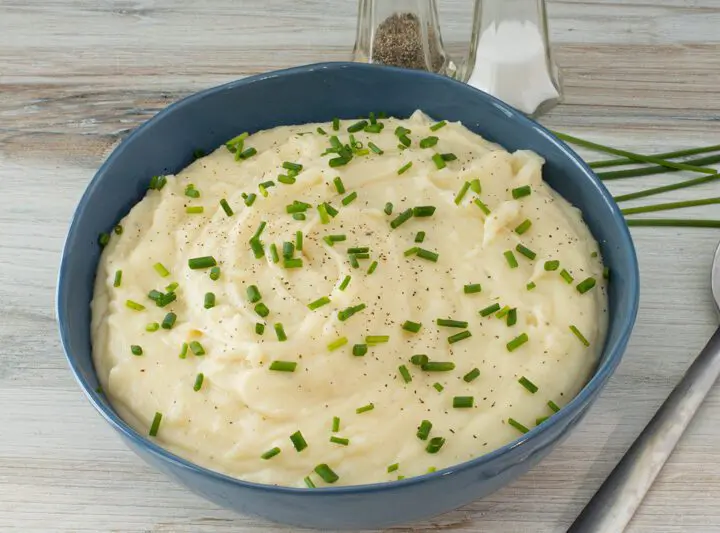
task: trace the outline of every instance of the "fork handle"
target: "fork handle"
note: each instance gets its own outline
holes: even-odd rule
[[[569,529],[567,533],[622,533],[628,524],[688,425],[720,374],[720,327],[695,360],[677,385]]]

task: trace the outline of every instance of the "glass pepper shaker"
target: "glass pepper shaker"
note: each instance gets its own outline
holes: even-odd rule
[[[398,67],[423,70],[453,76],[455,72],[455,66],[444,50],[435,0],[359,0],[356,41],[353,53],[353,60],[361,62],[376,63]]]

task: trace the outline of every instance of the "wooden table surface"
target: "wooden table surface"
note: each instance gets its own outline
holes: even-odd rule
[[[282,527],[222,510],[178,487],[131,454],[87,402],[73,380],[59,345],[53,309],[56,270],[68,221],[83,190],[110,149],[131,130],[173,101],[197,90],[250,74],[309,62],[347,59],[354,41],[355,0],[265,0],[261,2],[176,0],[45,0],[0,0],[0,379],[0,531],[244,532],[288,530]],[[640,228],[632,231],[640,257],[642,301],[637,324],[623,363],[582,426],[550,457],[518,482],[472,505],[405,531],[441,529],[465,532],[563,532],[676,383],[718,324],[709,293],[709,267],[719,230]],[[552,36],[565,79],[566,103],[541,120],[556,129],[638,151],[657,152],[720,142],[720,0],[550,1]],[[629,528],[633,532],[720,532],[720,390],[713,391]],[[445,40],[457,44],[469,38],[471,6],[469,0],[439,0]],[[679,174],[612,182],[612,192],[626,192],[679,179]],[[663,201],[720,195],[720,182],[665,195]],[[718,205],[672,213],[677,216],[720,218]]]

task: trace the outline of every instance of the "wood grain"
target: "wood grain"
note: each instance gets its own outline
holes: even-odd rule
[[[201,89],[254,73],[315,61],[348,59],[354,38],[355,0],[173,1],[0,0],[0,239],[0,493],[0,531],[245,532],[280,532],[288,529],[216,508],[165,479],[129,452],[85,400],[73,380],[60,349],[53,312],[56,269],[69,218],[82,191],[109,150],[130,131],[174,100]],[[432,521],[395,531],[520,532],[563,532],[680,377],[718,323],[709,294],[709,263],[720,233],[710,230],[637,228],[633,233],[642,265],[641,310],[626,358],[587,419],[562,446],[528,475],[490,497]],[[556,56],[563,69],[567,100],[542,120],[550,126],[606,143],[651,152],[720,142],[720,0],[589,0],[549,2]],[[714,390],[629,528],[632,533],[720,532],[720,428],[720,392]],[[469,36],[472,6],[465,0],[440,1],[445,38],[456,51]],[[619,194],[681,178],[679,174],[613,182],[610,189]],[[719,184],[665,194],[663,201],[720,194]],[[677,213],[689,217],[720,217],[717,205]]]

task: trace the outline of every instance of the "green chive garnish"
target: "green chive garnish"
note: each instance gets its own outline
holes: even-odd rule
[[[332,127],[334,131],[338,131],[339,130],[340,122],[338,118],[333,118],[332,121]]]
[[[527,378],[523,376],[518,380],[518,384],[519,383],[531,393],[534,394],[538,391],[538,387],[528,379]]]
[[[536,284],[533,282],[531,282],[527,284],[526,287],[527,290],[530,291],[536,288]]]
[[[181,347],[181,350],[179,354],[179,358],[181,359],[185,359],[187,355],[188,347],[188,343],[183,343]]]
[[[356,409],[356,414],[361,414],[370,411],[374,409],[374,404],[371,403],[364,406],[360,407]]]
[[[444,388],[441,384],[436,382],[436,383],[433,384],[433,388],[435,388],[438,392],[442,392],[444,389]]]
[[[346,321],[355,314],[365,309],[367,305],[363,304],[357,304],[359,305],[352,306],[338,312],[338,319],[341,321]]]
[[[282,167],[288,170],[295,171],[293,172],[298,172],[302,171],[303,167],[303,165],[297,163],[284,161],[282,164]]]
[[[413,163],[412,164],[412,161],[409,162],[398,169],[397,174],[400,175],[401,175],[411,168]]]
[[[290,259],[292,258],[294,254],[295,248],[294,244],[290,242],[284,242],[283,244],[282,255],[284,259]]]
[[[427,420],[422,420],[420,425],[418,427],[416,435],[418,439],[423,440],[427,440],[431,431],[432,427],[432,423]]]
[[[474,201],[475,205],[477,205],[486,216],[491,214],[491,212],[487,205],[479,199],[475,199]]]
[[[161,190],[166,185],[167,181],[166,177],[162,175],[158,176],[154,176],[150,179],[149,189]]]
[[[528,219],[525,219],[522,223],[517,226],[514,231],[519,235],[521,235],[525,233],[532,226],[532,222]]]
[[[370,133],[380,133],[384,128],[384,124],[382,123],[374,123],[376,124],[371,124],[365,127],[363,131]]]
[[[283,262],[283,267],[287,269],[292,268],[300,268],[303,266],[303,262],[302,258],[295,258],[291,259],[285,259]]]
[[[193,386],[193,390],[197,392],[198,391],[202,388],[202,386],[204,379],[204,374],[202,373],[198,373],[196,377],[196,379]]]
[[[326,206],[325,204],[321,204],[317,206],[317,210],[319,214],[320,218],[322,224],[328,224],[330,221]]]
[[[428,148],[432,147],[436,145],[439,139],[435,136],[429,136],[425,138],[424,138],[419,141],[419,144],[420,148]]]
[[[119,287],[121,286],[122,276],[122,270],[117,270],[115,273],[113,285],[115,287]]]
[[[262,454],[261,457],[264,460],[268,460],[282,452],[281,451],[280,447],[274,447],[267,451]]]
[[[202,206],[187,206],[186,209],[186,213],[189,214],[200,214],[204,212],[204,207]]]
[[[339,290],[344,291],[347,287],[349,284],[351,280],[351,276],[347,274],[339,286]]]
[[[176,321],[177,317],[176,313],[170,312],[168,313],[167,313],[163,320],[160,326],[164,329],[172,329]]]
[[[318,127],[316,131],[320,134],[323,135],[327,135],[326,131],[321,127]]]
[[[536,418],[536,426],[539,426],[549,418],[551,417],[547,416],[544,416],[542,417]]]
[[[377,261],[373,261],[369,267],[367,271],[368,276],[369,275],[373,274],[376,269],[378,265],[378,263]]]
[[[200,197],[200,193],[199,191],[195,189],[193,184],[189,184],[186,188],[184,192],[186,196],[196,199]]]
[[[118,224],[113,228],[113,230],[116,235],[120,235],[122,234],[124,230],[122,225]]]
[[[607,266],[603,268],[603,274],[602,274],[604,279],[609,280],[610,276],[610,270]]]
[[[530,195],[532,191],[530,186],[529,185],[525,185],[517,188],[512,189],[512,197],[515,199],[519,199]]]
[[[481,310],[479,313],[482,317],[486,317],[494,313],[499,310],[500,310],[500,305],[499,303],[495,303]]]
[[[347,337],[341,337],[337,339],[328,344],[327,347],[329,351],[333,351],[343,346],[348,343],[348,341]]]
[[[345,206],[349,205],[351,203],[357,198],[357,192],[353,192],[348,195],[342,199],[341,203]]]
[[[466,330],[466,331],[461,332],[453,335],[449,337],[448,338],[447,340],[449,344],[453,344],[460,341],[470,337],[472,336],[471,332]]]
[[[339,177],[335,177],[333,181],[333,182],[338,193],[339,194],[344,194],[346,190],[343,183],[341,178]]]
[[[482,187],[479,179],[475,179],[471,180],[470,185],[470,189],[477,194],[481,194],[482,190]]]
[[[421,258],[428,260],[432,262],[437,262],[439,255],[438,253],[427,250],[422,248],[418,248],[416,255]]]
[[[332,426],[332,432],[338,432],[340,429],[340,418],[338,417],[333,417]]]
[[[441,121],[436,123],[428,128],[432,131],[436,131],[447,125],[447,122],[444,120]]]
[[[463,290],[465,294],[471,294],[478,293],[482,291],[482,287],[481,284],[466,284],[468,285],[464,285]]]
[[[347,252],[350,254],[363,254],[369,252],[370,247],[350,247],[352,248],[348,248]]]
[[[108,233],[100,233],[98,237],[98,244],[102,247],[104,247],[109,243],[110,239],[110,234]]]
[[[584,346],[589,347],[590,345],[589,341],[584,336],[579,330],[576,326],[572,325],[571,324],[570,329],[573,333],[581,342]]]
[[[399,468],[399,464],[397,463],[390,465],[387,468],[387,473],[391,473],[397,471]]]
[[[211,256],[206,256],[202,257],[192,258],[188,260],[188,265],[190,269],[203,269],[213,267],[217,265],[215,258]]]
[[[136,302],[132,300],[126,300],[126,306],[131,309],[138,311],[141,311],[145,309],[145,306]]]
[[[506,346],[508,351],[511,352],[515,350],[524,344],[529,340],[527,333],[523,333],[509,342],[508,342]]]
[[[582,294],[592,289],[596,285],[596,281],[594,277],[589,277],[579,283],[576,287],[577,291]]]
[[[297,251],[302,251],[303,249],[303,236],[302,232],[298,230],[296,233],[296,239],[295,246]]]
[[[473,369],[463,376],[463,380],[468,383],[472,382],[473,381],[480,376],[480,370],[477,368],[473,368]]]
[[[151,426],[149,430],[149,435],[153,437],[157,436],[160,425],[162,418],[162,413],[158,412],[156,412],[153,419]]]
[[[402,328],[404,330],[414,333],[418,333],[422,327],[421,323],[417,323],[408,320],[403,323]]]
[[[215,305],[215,294],[211,292],[207,292],[204,296],[204,308],[207,309],[213,308]]]
[[[289,361],[276,360],[271,362],[269,370],[273,371],[284,372],[295,372],[297,366],[297,362]]]
[[[328,161],[328,163],[331,168],[335,168],[346,165],[351,161],[351,157],[340,156],[340,157],[333,158]]]
[[[330,303],[330,298],[326,296],[324,296],[307,305],[307,307],[311,310],[315,310],[321,307]]]
[[[370,150],[379,155],[381,155],[385,152],[372,142],[368,142],[368,146]]]
[[[526,426],[525,426],[518,422],[512,418],[509,418],[507,423],[519,431],[524,434],[530,431],[529,430]]]
[[[451,371],[455,369],[455,362],[445,362],[429,361],[421,366],[421,369],[425,371],[436,372],[442,372]]]
[[[554,402],[551,400],[547,402],[548,407],[554,412],[556,412],[560,411],[560,407]]]
[[[140,356],[143,354],[143,350],[141,346],[137,345],[131,345],[131,353],[136,356]]]
[[[360,357],[365,356],[368,350],[368,346],[365,344],[355,344],[352,349],[352,352],[353,356],[356,356]]]
[[[571,284],[574,280],[573,276],[566,270],[564,269],[560,272],[560,276],[569,284]]]
[[[366,343],[370,345],[375,345],[383,343],[387,343],[389,340],[389,335],[370,335],[365,337]]]
[[[293,445],[297,452],[301,452],[308,447],[308,445],[301,432],[298,430],[289,437]]]
[[[544,264],[544,270],[547,271],[555,271],[559,268],[560,264],[561,263],[557,260],[549,260],[551,261],[546,261]]]
[[[445,442],[445,438],[441,437],[433,437],[429,442],[426,448],[427,453],[435,454],[439,452]]]
[[[405,365],[400,365],[398,368],[400,374],[402,378],[405,383],[410,383],[412,380],[412,376],[411,376],[409,371]]]
[[[537,254],[533,251],[526,247],[521,244],[516,245],[516,250],[521,254],[531,260],[533,260],[536,258]]]
[[[333,436],[331,436],[329,440],[332,444],[333,443],[345,446],[349,445],[349,440],[350,439]]]
[[[516,258],[514,254],[510,249],[503,254],[509,266],[513,269],[518,267],[519,265]]]
[[[496,314],[496,317],[500,319],[504,318],[510,311],[511,309],[510,307],[506,305]]]
[[[432,156],[432,160],[436,166],[438,170],[442,169],[446,167],[446,164],[441,154],[435,154]]]
[[[248,207],[252,206],[258,196],[254,193],[249,193],[245,199],[245,203]]]
[[[451,319],[437,319],[435,323],[439,326],[449,327],[456,328],[463,328],[463,329],[468,327],[468,322],[464,321],[460,321]]]
[[[424,231],[419,231],[416,235],[416,236],[414,240],[415,243],[420,243],[424,242],[426,234]]]
[[[152,322],[152,323],[147,324],[145,328],[147,332],[154,332],[159,330],[160,326],[160,324],[156,322]]]
[[[391,202],[388,202],[385,204],[384,211],[386,215],[391,215],[393,211],[393,205]]]
[[[470,187],[470,182],[466,181],[458,192],[454,200],[455,204],[459,206],[462,201],[462,200],[466,194]]]
[[[347,129],[348,132],[353,133],[358,132],[362,130],[367,126],[368,126],[368,122],[365,120],[361,120],[349,126]]]
[[[189,347],[192,352],[195,356],[202,356],[206,354],[206,353],[202,345],[197,341],[192,341],[189,343]]]
[[[422,366],[428,363],[429,359],[427,355],[423,354],[416,354],[412,356],[411,355],[410,362],[413,364],[417,366]]]
[[[264,333],[265,328],[265,324],[260,322],[257,322],[255,325],[255,333],[259,335],[263,335]]]
[[[253,147],[249,147],[251,148],[248,148],[243,151],[236,154],[236,160],[238,159],[242,159],[244,160],[249,158],[257,154],[257,150]]]
[[[293,213],[292,216],[293,219],[299,221],[305,221],[306,219],[306,215],[303,213]]]
[[[285,184],[290,185],[294,184],[296,182],[296,178],[293,176],[286,175],[282,174],[280,174],[277,179],[278,179],[278,182]]]
[[[287,340],[287,336],[281,323],[278,323],[274,324],[274,330],[275,330],[278,341],[283,342]]]
[[[413,217],[429,217],[433,215],[436,209],[436,206],[419,206],[413,208]]]
[[[331,484],[337,481],[340,477],[326,464],[320,464],[315,467],[314,470],[324,481]]]
[[[277,249],[277,245],[275,243],[271,243],[269,247],[271,260],[274,264],[279,262],[279,254]]]
[[[508,327],[514,326],[517,322],[517,310],[517,308],[510,309],[507,315],[506,323]]]
[[[453,408],[472,408],[474,405],[474,396],[455,396],[453,399]]]
[[[414,246],[404,251],[404,256],[407,257],[414,255],[416,255],[418,251],[420,248],[416,246]]]
[[[260,301],[262,297],[257,286],[255,285],[249,285],[246,290],[247,296],[250,303],[256,303]]]
[[[216,266],[211,268],[209,275],[210,279],[214,281],[218,280],[220,277],[221,271],[220,267]]]
[[[170,275],[170,273],[165,266],[158,262],[153,265],[153,267],[158,274],[162,277],[166,277]]]
[[[269,310],[269,309],[264,303],[260,302],[261,303],[257,303],[254,307],[254,311],[261,317],[264,318],[268,316],[270,311]]]

